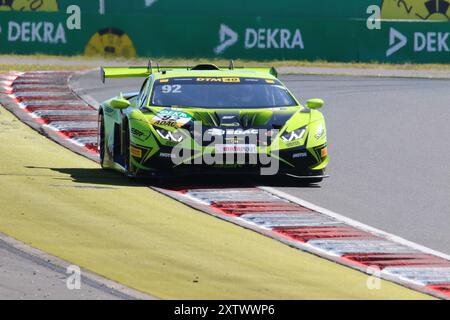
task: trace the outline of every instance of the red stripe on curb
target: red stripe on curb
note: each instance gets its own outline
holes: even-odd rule
[[[251,207],[243,208],[236,209],[238,208],[230,208],[216,207],[213,203],[211,206],[225,214],[235,216],[240,216],[246,214],[270,213],[282,212],[285,213],[306,213],[309,211],[302,211],[297,208],[297,209],[280,208],[272,207],[259,207],[255,208]]]
[[[309,240],[320,239],[331,239],[335,238],[344,239],[380,239],[372,234],[357,229],[349,226],[307,226],[305,227],[278,227],[273,229],[273,231],[284,235],[295,240],[303,242],[308,242]]]
[[[26,108],[27,109],[31,112],[33,112],[39,110],[95,110],[95,109],[85,104],[80,104],[78,105],[63,105],[65,104],[57,105],[27,105]]]
[[[66,137],[69,137],[66,135],[70,133],[76,135],[80,132],[92,131],[97,132],[97,130],[93,128],[88,129],[82,128],[71,128],[70,130],[64,129],[59,129],[58,132],[62,134],[65,134]],[[95,133],[94,136],[97,136],[97,133]]]
[[[81,129],[78,131],[70,130],[72,131],[61,130],[60,132],[69,138],[80,137],[97,136],[97,130],[91,130]]]
[[[53,81],[31,80],[25,80],[21,78],[17,78],[20,80],[15,80],[13,83],[13,85],[30,85],[30,86],[39,84],[40,85],[46,85],[50,86],[55,85],[63,85],[67,84],[67,81],[57,81],[51,80]]]
[[[47,86],[49,87],[41,88],[14,88],[13,86],[13,92],[64,92],[71,93],[71,91],[67,88],[55,87]]]
[[[96,143],[87,143],[85,146],[86,149],[90,152],[97,154],[98,152],[98,144]]]
[[[450,297],[450,283],[446,283],[448,284],[438,284],[428,285],[427,288],[438,291],[447,296]]]
[[[88,143],[82,146],[82,148],[83,150],[88,152],[92,154],[98,154],[98,148],[97,143]],[[71,139],[75,137],[69,137],[68,135],[61,131],[56,131],[55,129],[54,133],[58,135],[62,138],[66,140],[69,140],[76,141]]]
[[[307,213],[312,211],[308,209],[298,205],[287,202],[281,202],[249,201],[223,201],[219,202],[212,202],[210,206],[228,215],[235,216],[239,216],[252,213],[254,214],[263,213],[274,213],[278,212],[289,213]]]
[[[213,203],[217,207],[225,208],[230,209],[237,208],[235,209],[251,207],[256,208],[260,207],[267,208],[273,207],[276,208],[293,208],[298,209],[303,207],[298,206],[298,205],[287,202],[282,201],[278,202],[264,201],[224,201],[222,202],[218,201]],[[309,209],[303,208],[304,209],[309,211]]]
[[[376,266],[381,269],[388,267],[411,266],[429,266],[450,267],[450,262],[446,260],[432,255],[419,253],[415,254],[414,253],[404,254],[375,253],[374,253],[357,253],[353,254],[347,254],[341,257],[358,263],[365,266]]]
[[[16,100],[20,102],[29,101],[55,101],[61,100],[61,101],[74,99],[75,98],[72,94],[68,95],[70,94],[66,95],[56,96],[32,96],[20,97],[16,97]]]
[[[20,76],[25,78],[30,77],[43,77],[48,78],[50,74],[52,77],[65,76],[69,76],[73,74],[73,71],[65,70],[53,70],[51,71],[30,71],[25,73]]]
[[[56,77],[54,77],[50,79],[48,77],[38,76],[19,76],[15,81],[22,83],[25,82],[31,82],[36,83],[40,82],[53,83],[59,82],[60,83],[67,83],[67,76],[59,75]]]
[[[44,122],[48,124],[55,121],[69,121],[88,122],[97,122],[98,120],[98,116],[96,115],[67,115],[45,115],[40,117],[40,118],[44,120]]]

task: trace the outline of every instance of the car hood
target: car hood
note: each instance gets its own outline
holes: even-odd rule
[[[224,129],[228,128],[253,129],[281,129],[296,113],[303,113],[304,117],[296,117],[296,121],[304,122],[304,124],[299,123],[299,125],[306,125],[309,121],[309,109],[301,109],[297,106],[293,107],[266,108],[238,109],[210,109],[188,108],[172,108],[152,107],[148,109],[152,112],[147,117],[153,125],[160,126],[172,126],[182,127],[189,130],[193,127],[195,122],[200,122],[205,129],[214,128],[220,128]]]

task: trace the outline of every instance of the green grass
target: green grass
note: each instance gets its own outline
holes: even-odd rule
[[[131,59],[107,57],[73,56],[59,56],[40,54],[34,55],[0,55],[0,61],[3,61],[0,65],[0,71],[19,70],[39,70],[66,69],[84,69],[108,63],[130,65],[147,65],[148,58],[135,58]],[[378,63],[378,62],[367,63],[349,62],[351,63],[330,62],[319,60],[315,61],[293,60],[268,60],[264,61],[246,60],[236,60],[235,64],[239,66],[247,66],[268,65],[278,67],[309,67],[332,68],[386,69],[393,70],[428,70],[445,71],[450,70],[450,64],[415,64],[411,63],[399,64]],[[228,65],[230,60],[205,58],[201,59],[191,59],[179,58],[175,59],[169,58],[159,58],[155,59],[160,65],[194,65],[198,63],[210,62],[219,65]],[[32,59],[32,65],[28,60]]]

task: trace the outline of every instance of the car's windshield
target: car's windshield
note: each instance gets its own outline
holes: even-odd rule
[[[177,78],[160,79],[155,82],[152,92],[151,105],[160,106],[182,106],[204,108],[268,108],[298,105],[284,86],[279,81],[271,79],[250,78],[238,77],[181,77]]]

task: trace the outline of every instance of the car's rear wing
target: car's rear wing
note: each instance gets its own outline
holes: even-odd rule
[[[156,72],[168,71],[185,70],[237,70],[245,72],[254,72],[270,74],[274,76],[274,77],[278,77],[278,73],[274,67],[235,67],[232,62],[228,67],[216,66],[212,64],[203,64],[197,65],[193,67],[189,66],[160,66],[158,65],[154,66],[150,61],[147,67],[101,67],[100,72],[101,79],[104,84],[106,78],[117,78],[140,77],[147,77]]]

